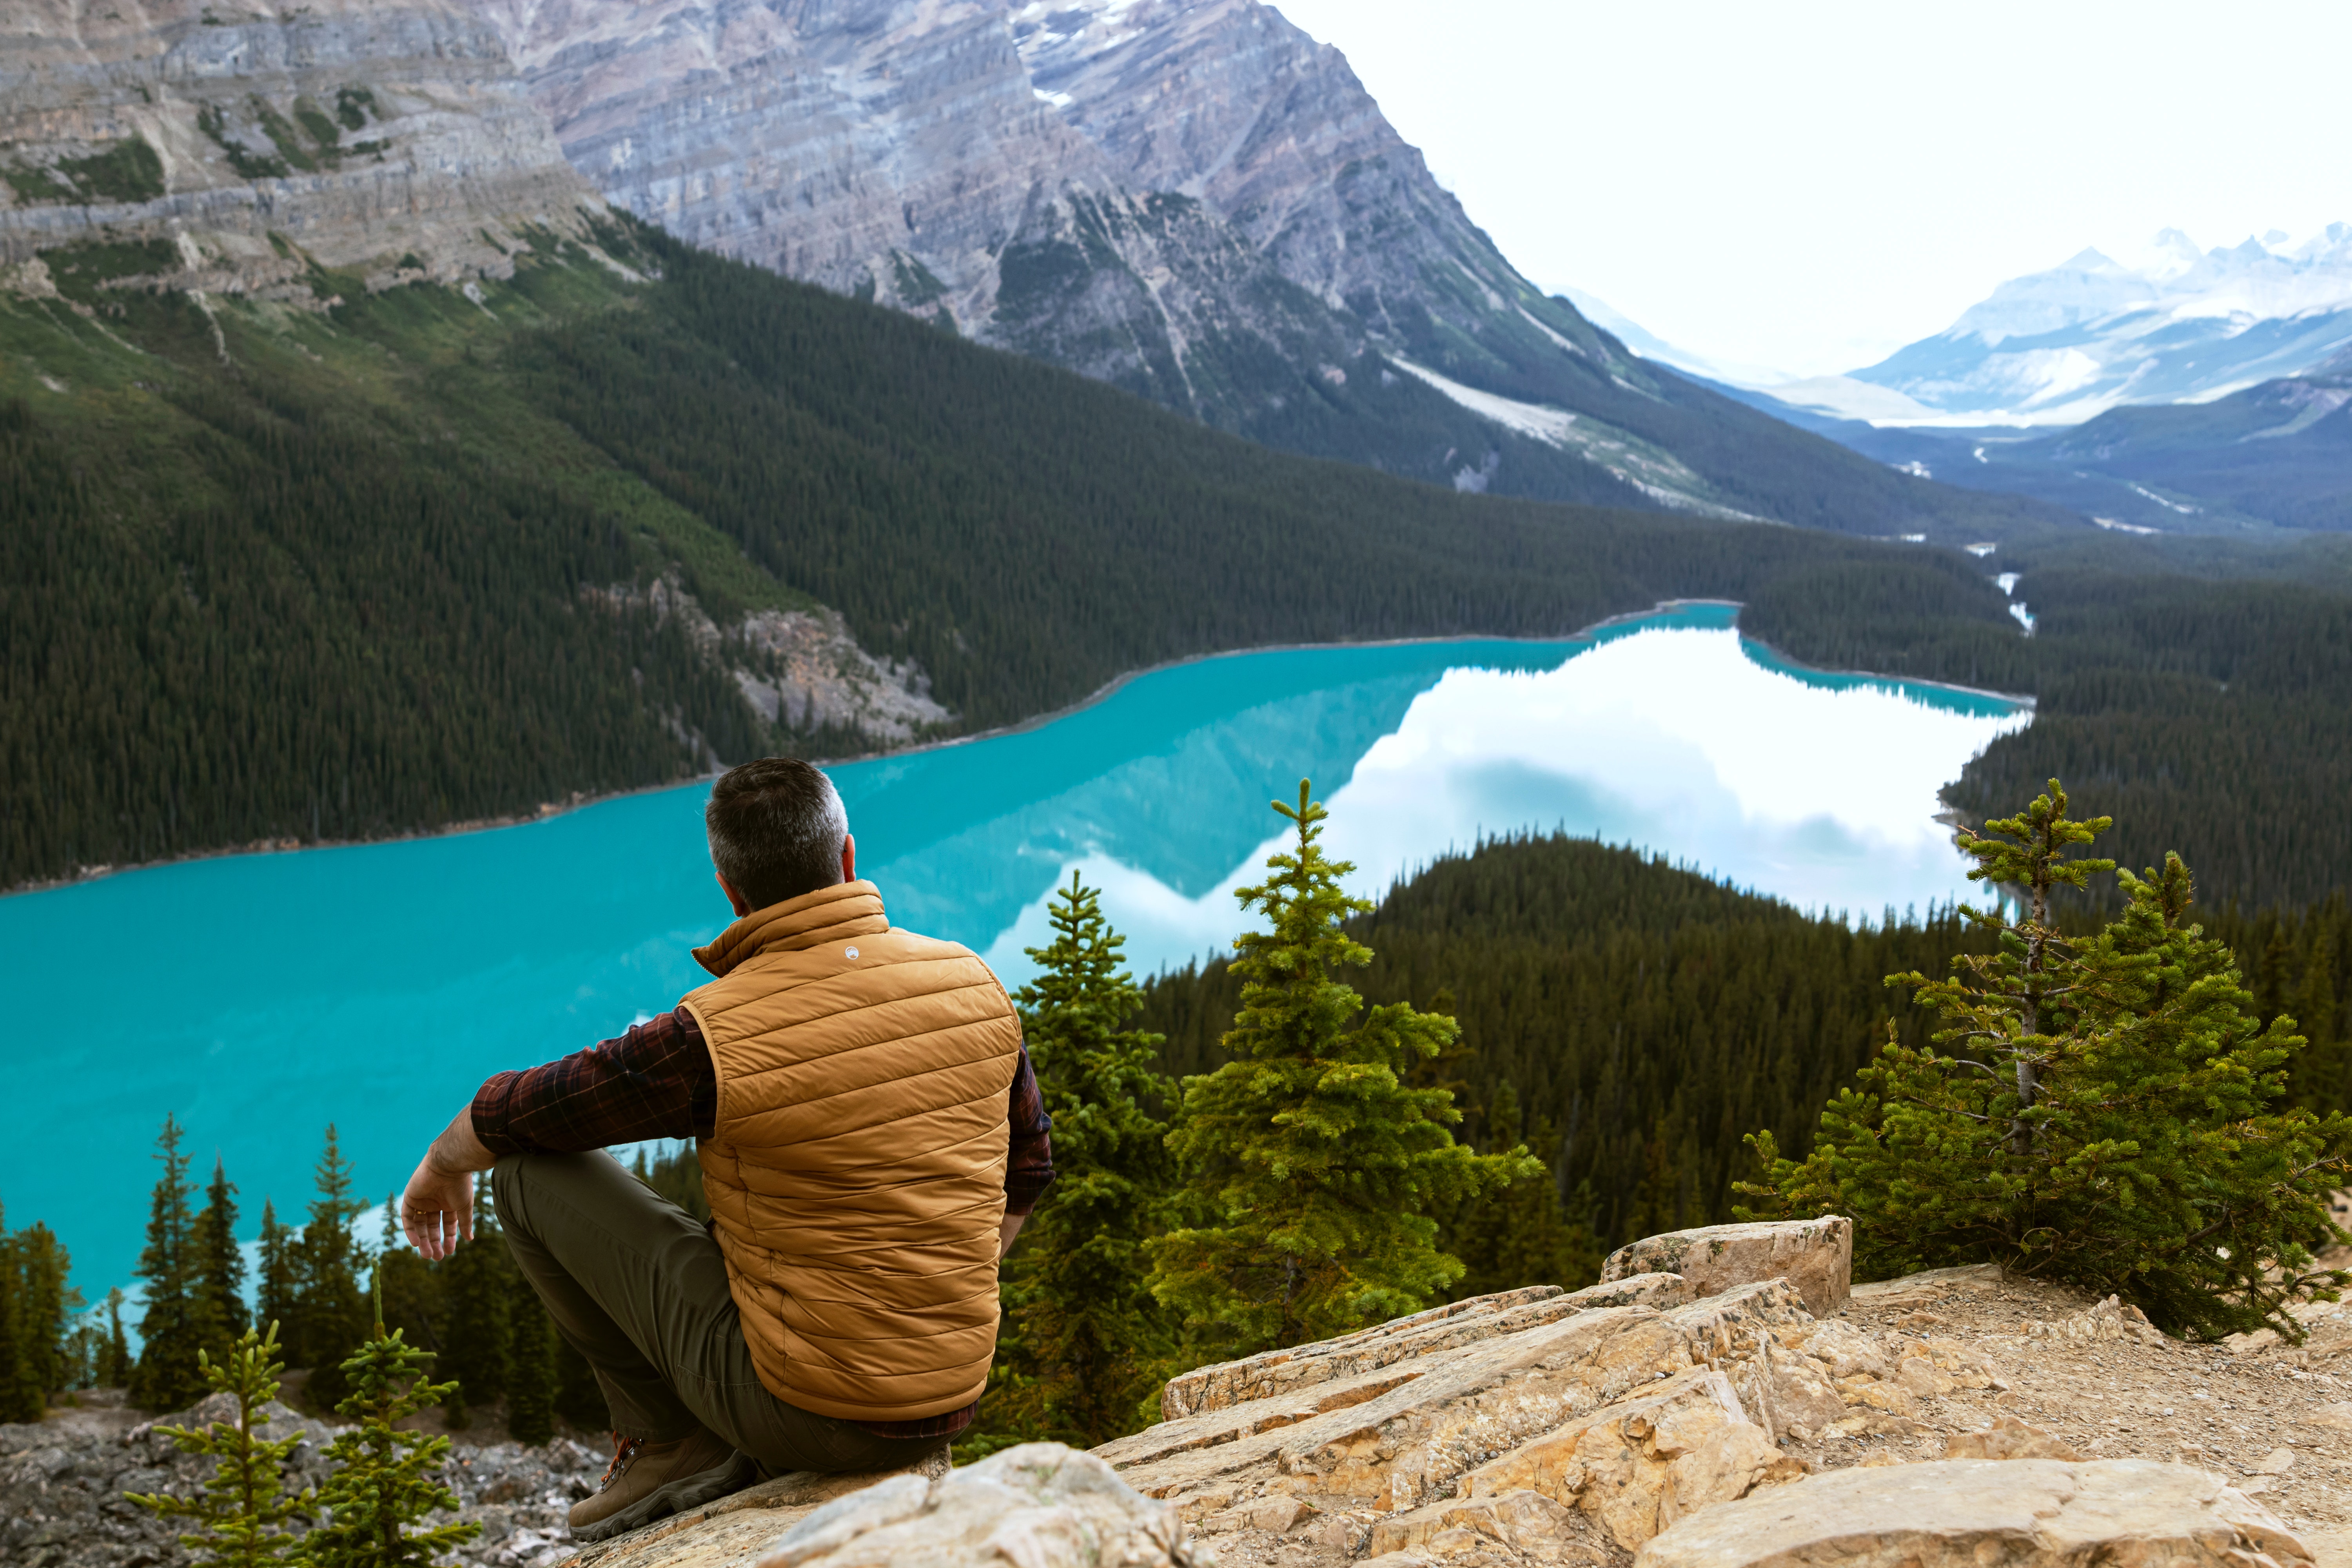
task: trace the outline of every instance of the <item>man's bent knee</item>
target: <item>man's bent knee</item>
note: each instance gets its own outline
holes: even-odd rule
[[[501,1226],[510,1236],[537,1237],[538,1229],[531,1213],[534,1194],[594,1184],[603,1173],[595,1169],[596,1163],[612,1163],[610,1155],[598,1152],[591,1153],[515,1153],[499,1158],[490,1171],[490,1189],[493,1205]]]

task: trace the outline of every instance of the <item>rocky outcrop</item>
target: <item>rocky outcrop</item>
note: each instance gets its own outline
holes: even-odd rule
[[[2011,1461],[1959,1460],[1837,1472],[1709,1510],[1652,1540],[1635,1558],[1636,1568],[1780,1568],[1834,1562],[1841,1568],[1979,1568],[1992,1563],[2035,1568],[2095,1563],[2173,1568],[2243,1568],[2258,1563],[2305,1568],[2314,1553],[2266,1510],[2212,1474],[2187,1467],[2136,1459],[2084,1463],[2020,1459]]]
[[[1845,1305],[1851,1290],[1852,1224],[1841,1216],[1809,1220],[1725,1225],[1664,1234],[1629,1244],[1603,1261],[1602,1280],[1610,1281],[1654,1273],[1675,1273],[1686,1279],[1695,1296],[1711,1295],[1736,1286],[1772,1279],[1788,1279],[1815,1316],[1828,1316]]]
[[[622,1537],[562,1555],[575,1568],[737,1568],[770,1552],[772,1544],[810,1518],[847,1499],[878,1491],[886,1498],[901,1495],[887,1489],[930,1481],[950,1474],[949,1451],[944,1444],[916,1465],[903,1471],[829,1475],[796,1472],[777,1477]]]
[[[1580,358],[1586,364],[1633,369],[1569,304],[1544,297],[1514,269],[1386,119],[1337,47],[1318,42],[1261,0],[1035,0],[1014,12],[1013,26],[1036,87],[1135,188],[1181,193],[1224,217],[1273,261],[1285,278],[1363,323],[1378,338],[1478,387],[1508,392],[1522,379],[1513,368]]]
[[[901,745],[951,723],[955,716],[931,697],[929,676],[909,659],[879,659],[858,644],[840,613],[824,607],[747,612],[733,626],[722,627],[673,576],[645,584],[625,584],[586,590],[586,595],[614,609],[650,609],[657,624],[677,616],[705,658],[732,677],[748,704],[765,722],[804,736],[851,733],[876,746]]]
[[[1594,388],[1650,398],[1649,372],[1574,310],[1521,279],[1385,120],[1337,50],[1317,43],[1259,0],[1093,0],[1067,5],[987,0],[469,0],[500,33],[573,163],[614,201],[693,243],[919,315],[978,340],[1047,360],[1274,444],[1365,459],[1474,489],[1543,482],[1596,499],[1734,513],[1690,466],[1591,406]]]
[[[1458,1304],[1449,1315],[1383,1342],[1355,1337],[1298,1351],[1270,1373],[1285,1374],[1275,1390],[1179,1417],[1096,1450],[1143,1493],[1169,1500],[1208,1534],[1263,1526],[1269,1500],[1317,1521],[1328,1545],[1370,1540],[1375,1527],[1443,1533],[1441,1503],[1533,1492],[1579,1515],[1609,1540],[1630,1549],[1690,1509],[1740,1493],[1768,1468],[1769,1434],[1751,1419],[1731,1375],[1785,1330],[1811,1321],[1786,1283],[1769,1280],[1684,1305],[1589,1305],[1567,1295],[1515,1292]],[[1307,1368],[1327,1361],[1327,1375],[1308,1376]],[[1265,1385],[1258,1373],[1239,1388]]]
[[[13,265],[19,291],[39,291],[50,271],[26,269],[38,254],[77,246],[114,247],[86,259],[118,283],[304,300],[338,285],[313,269],[348,270],[373,289],[402,281],[507,275],[538,232],[578,233],[602,203],[564,162],[541,114],[520,89],[496,33],[451,0],[314,0],[299,5],[156,0],[141,6],[91,7],[63,0],[21,0],[0,16],[0,264]]]
[[[1225,412],[1236,335],[1264,352],[1336,363],[1356,349],[1312,299],[1286,285],[1276,267],[1198,201],[1131,184],[1034,89],[1001,0],[847,0],[824,5],[769,0],[698,0],[651,9],[629,0],[479,0],[480,14],[499,29],[570,158],[614,201],[692,242],[838,290],[890,304],[993,343],[1032,353],[1197,414]]]
[[[845,1568],[888,1564],[1004,1563],[1031,1568],[1207,1568],[1213,1559],[1194,1551],[1174,1510],[1150,1502],[1117,1479],[1100,1459],[1054,1443],[1020,1446],[936,1479],[907,1474],[857,1492],[814,1511],[762,1547],[752,1559],[754,1568]]]

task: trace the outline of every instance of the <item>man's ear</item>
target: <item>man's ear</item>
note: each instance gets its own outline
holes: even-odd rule
[[[842,879],[845,883],[856,880],[855,837],[845,834],[843,847],[841,862]]]
[[[741,917],[752,912],[748,901],[730,884],[723,875],[714,871],[714,876],[729,900],[735,915]]]

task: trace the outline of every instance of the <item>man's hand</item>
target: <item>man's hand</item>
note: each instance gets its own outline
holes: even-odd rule
[[[1027,1218],[1025,1215],[1008,1214],[1003,1217],[1000,1227],[1000,1246],[998,1257],[1000,1261],[1007,1255]]]
[[[427,1259],[439,1260],[449,1257],[460,1241],[472,1239],[475,1173],[495,1165],[495,1157],[474,1134],[469,1106],[461,1111],[429,1148],[401,1198],[401,1222],[407,1239]]]

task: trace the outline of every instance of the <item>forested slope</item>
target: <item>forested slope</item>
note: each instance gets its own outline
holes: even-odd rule
[[[1974,820],[2009,811],[2057,775],[2097,813],[2116,817],[2114,854],[2135,868],[2158,863],[2168,849],[2187,855],[2213,899],[2254,905],[2315,900],[2352,884],[2352,602],[2338,553],[2322,550],[2282,558],[2307,582],[2232,576],[2217,581],[2169,568],[2162,556],[2120,543],[2093,557],[2050,550],[2046,564],[2021,556],[2036,627],[2032,637],[1979,590],[1977,571],[1951,557],[1780,578],[1748,600],[1741,626],[1800,659],[1832,668],[1864,668],[2036,695],[2035,722],[1994,742],[1946,793],[1948,802]]]
[[[2115,805],[2135,862],[2179,847],[2219,896],[2259,906],[2352,885],[2352,827],[2340,809],[2352,748],[2352,658],[2341,565],[2221,552],[2192,567],[2093,531],[2030,521],[2001,543],[1998,564],[2024,570],[2040,630],[2025,638],[1981,563],[1957,552],[1816,531],[1468,495],[1267,450],[1076,376],[627,227],[600,237],[654,282],[553,237],[479,297],[425,284],[369,294],[360,279],[317,273],[326,314],[111,286],[153,268],[137,246],[53,254],[60,298],[0,300],[0,886],[241,842],[366,837],[535,809],[543,801],[670,781],[764,749],[837,755],[870,745],[858,732],[765,721],[737,688],[742,616],[832,605],[871,655],[913,665],[952,716],[937,732],[968,732],[1067,705],[1130,668],[1246,645],[1478,633],[1550,637],[1675,595],[1745,601],[1744,626],[1802,660],[2037,694],[2042,719],[1973,766],[1953,798],[1979,815],[2053,772]],[[664,578],[713,617],[698,632],[649,590]]]
[[[1986,946],[1950,910],[1859,931],[1724,886],[1635,852],[1574,838],[1537,836],[1489,842],[1404,880],[1349,929],[1376,956],[1349,979],[1372,1005],[1398,1001],[1452,1013],[1462,1026],[1463,1052],[1433,1067],[1431,1082],[1454,1082],[1466,1118],[1457,1131],[1483,1148],[1496,1142],[1497,1108],[1551,1169],[1565,1217],[1599,1253],[1644,1235],[1731,1218],[1732,1183],[1752,1175],[1744,1134],[1769,1127],[1787,1152],[1809,1149],[1820,1108],[1885,1039],[1889,1018],[1911,1046],[1926,1045],[1927,1016],[1883,978],[1898,972],[1942,974],[1952,954]],[[2294,1015],[2314,1042],[2296,1081],[2303,1097],[2327,1109],[2347,1106],[2346,1022],[2333,1001],[2352,981],[2352,917],[2340,899],[2302,916],[2251,918],[2208,909],[2206,923],[2238,949],[2263,1016]],[[1225,1059],[1216,1044],[1239,1007],[1239,985],[1223,963],[1165,975],[1148,984],[1137,1026],[1166,1034],[1167,1068],[1179,1075],[1208,1071]],[[2106,809],[2093,790],[2074,790],[2076,808]]]
[[[325,315],[107,287],[152,263],[131,246],[52,255],[64,298],[0,300],[5,479],[0,479],[0,885],[241,841],[360,837],[523,810],[583,791],[661,783],[766,748],[837,750],[856,737],[789,733],[759,720],[719,661],[645,593],[665,574],[724,624],[747,610],[833,605],[873,654],[916,661],[966,731],[1066,705],[1139,665],[1254,643],[1488,633],[1554,635],[1676,595],[1745,598],[1779,575],[1887,559],[1889,546],[1821,534],[1475,497],[1267,451],[1085,380],[631,229],[602,237],[662,281],[632,283],[575,245],[552,242],[480,298],[423,285],[369,294],[358,279],[320,275],[317,290],[349,301]]]

